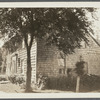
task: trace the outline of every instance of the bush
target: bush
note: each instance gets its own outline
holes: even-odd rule
[[[66,76],[60,76],[58,77],[49,77],[46,82],[48,82],[46,84],[46,88],[49,89],[64,90],[66,90],[75,91],[76,85],[76,78],[75,77],[73,78]],[[80,92],[87,92],[96,90],[100,89],[100,76],[92,75],[83,75],[82,77],[81,75],[80,84]]]
[[[74,92],[76,84],[76,80],[71,78],[72,77],[63,76],[59,76],[61,77],[52,77],[48,78],[47,84],[47,88],[50,89],[64,90],[73,90]]]
[[[66,90],[75,91],[76,89],[76,78],[78,77],[71,77],[74,75],[63,76],[55,77],[51,76],[53,77],[46,77],[42,75],[39,77],[38,76],[38,81],[36,85],[33,86],[36,87],[39,89],[51,89],[62,90]],[[96,90],[100,89],[100,76],[92,75],[88,75],[84,74],[86,75],[82,75],[80,79],[80,92],[87,92]]]
[[[49,77],[45,76],[41,74],[37,75],[38,77],[37,76],[38,79],[37,84],[33,87],[37,87],[37,89],[50,89],[63,90],[71,90],[75,91],[76,83],[76,78],[75,77],[71,77],[72,75],[67,76],[63,75],[65,76],[53,77],[55,76]]]
[[[16,83],[16,75],[12,75],[7,78],[9,79],[11,83]]]
[[[12,75],[7,78],[12,82],[10,83],[12,83],[16,84],[14,83],[18,84],[16,83],[21,84],[24,82],[25,82],[25,80],[24,76],[20,75]]]
[[[40,74],[38,76],[37,84],[36,85],[37,89],[43,90],[43,89],[47,88],[46,85],[47,87],[47,83],[48,77],[44,76]]]
[[[92,75],[85,75],[81,77],[80,86],[80,92],[87,92],[85,91],[89,92],[87,91],[92,91],[100,89],[100,76]]]

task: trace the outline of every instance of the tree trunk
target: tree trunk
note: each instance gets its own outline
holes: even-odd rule
[[[80,82],[80,76],[77,76],[76,88],[76,92],[79,92]]]
[[[32,50],[28,49],[27,50],[27,75],[26,79],[27,77],[26,82],[26,90],[24,91],[28,92],[32,91],[31,84],[31,68],[32,70],[31,65],[31,58],[30,51]]]

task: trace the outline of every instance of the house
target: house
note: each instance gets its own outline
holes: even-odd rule
[[[37,40],[37,42],[34,38],[33,44],[31,50],[31,56],[32,74],[32,81],[36,82],[37,76],[40,72],[42,75],[49,76],[57,76],[61,75],[66,74],[68,69],[72,69],[76,67],[75,66],[76,62],[80,60],[80,57],[82,57],[87,64],[87,68],[88,74],[91,74],[100,75],[100,46],[98,42],[91,35],[88,37],[90,41],[89,42],[89,46],[84,42],[82,42],[82,47],[79,49],[75,49],[75,53],[68,55],[64,58],[63,55],[56,47],[52,46],[47,46],[43,40]],[[26,50],[23,42],[22,44],[17,51],[13,53],[9,53],[7,56],[7,64],[6,73],[7,75],[16,74],[21,74],[25,76],[26,76],[26,72],[27,60]],[[65,73],[64,70],[64,69],[66,69]],[[66,63],[66,67],[65,65]]]

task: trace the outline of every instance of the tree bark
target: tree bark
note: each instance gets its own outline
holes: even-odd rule
[[[79,92],[80,82],[80,76],[77,76],[76,88],[76,92]]]
[[[32,91],[31,84],[31,69],[32,71],[31,64],[31,54],[30,53],[31,49],[29,47],[27,50],[27,72],[26,76],[27,74],[26,79],[27,77],[26,82],[26,90],[24,91],[28,92]]]

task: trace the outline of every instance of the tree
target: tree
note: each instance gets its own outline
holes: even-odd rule
[[[30,54],[31,48],[33,41],[33,39],[39,37],[38,32],[39,34],[41,30],[41,35],[43,36],[41,28],[42,27],[42,20],[43,14],[41,17],[41,12],[42,14],[43,10],[37,9],[31,9],[33,8],[27,9],[21,9],[11,8],[13,9],[7,8],[9,9],[2,9],[2,11],[1,11],[3,15],[1,18],[3,20],[1,28],[1,32],[5,34],[4,35],[8,37],[8,40],[5,45],[6,48],[9,48],[9,51],[14,51],[13,48],[11,47],[16,47],[16,48],[14,48],[15,50],[17,48],[17,45],[15,45],[15,43],[19,43],[19,41],[22,41],[24,39],[27,51],[27,72],[26,87],[26,91],[30,91],[31,89],[31,61]],[[41,24],[41,27],[40,26]]]
[[[80,48],[81,46],[81,41],[85,41],[88,45],[89,40],[87,38],[91,32],[92,34],[93,32],[92,28],[91,30],[91,25],[92,25],[91,21],[88,20],[87,13],[91,13],[91,16],[95,18],[94,13],[96,10],[97,9],[89,8],[69,8],[65,9],[66,8],[62,9],[50,9],[52,10],[48,12],[48,16],[47,18],[52,21],[49,21],[47,22],[51,25],[49,27],[51,31],[47,32],[49,33],[49,35],[47,39],[48,44],[52,44],[58,47],[59,50],[64,53],[64,57],[63,55],[64,61],[64,73],[67,73],[65,72],[66,70],[66,55],[73,53],[74,53],[75,48]],[[49,23],[51,22],[51,24]]]
[[[50,45],[54,45],[65,54],[69,54],[75,51],[74,50],[74,49],[81,46],[80,43],[82,40],[88,43],[88,40],[86,36],[91,31],[90,24],[91,24],[86,16],[87,11],[88,12],[92,12],[95,11],[91,8],[2,8],[4,9],[0,9],[0,30],[4,37],[7,36],[8,36],[9,40],[7,45],[5,46],[7,47],[10,41],[11,47],[10,44],[8,48],[11,48],[13,44],[14,45],[13,41],[18,43],[19,41],[14,40],[16,39],[12,39],[18,37],[22,37],[17,40],[21,40],[24,39],[26,47],[27,53],[27,74],[26,87],[26,91],[32,90],[31,89],[31,67],[30,52],[33,40],[34,39],[38,40],[36,39],[40,38],[45,39],[47,44]],[[30,37],[30,41],[29,39],[28,37]]]

